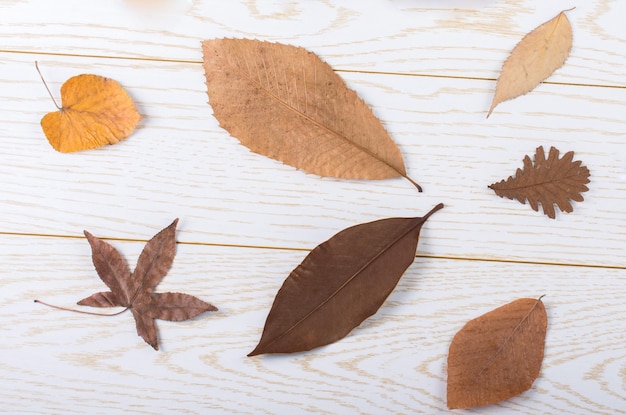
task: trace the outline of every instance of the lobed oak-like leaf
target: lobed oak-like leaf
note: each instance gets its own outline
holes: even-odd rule
[[[590,173],[587,167],[583,166],[581,161],[573,161],[573,151],[567,152],[559,160],[559,150],[551,146],[547,160],[542,145],[536,149],[534,166],[528,154],[523,161],[523,169],[517,169],[516,174],[506,179],[488,186],[499,196],[517,200],[524,204],[528,201],[533,210],[538,211],[538,206],[541,202],[544,214],[553,219],[556,217],[554,205],[556,204],[561,211],[568,213],[574,211],[570,199],[581,203],[584,199],[581,193],[587,191]]]
[[[92,248],[92,257],[97,273],[111,291],[96,293],[78,302],[79,305],[98,307],[125,307],[130,309],[135,320],[137,333],[156,350],[158,350],[158,333],[154,319],[177,321],[187,320],[207,311],[217,311],[216,307],[188,294],[167,292],[163,293],[153,293],[154,289],[167,273],[172,265],[176,249],[175,232],[178,218],[171,224],[156,235],[147,243],[139,257],[135,270],[132,274],[120,253],[111,245],[85,231],[88,240]]]
[[[547,314],[543,303],[540,299],[522,298],[500,307],[468,322],[454,337],[450,346],[448,357],[447,403],[450,409],[471,407],[492,404],[511,398],[529,389],[538,376],[544,355],[544,349],[547,326]]]
[[[442,208],[444,204],[439,204],[423,217],[407,218],[391,218],[358,225],[343,230],[315,248],[287,278],[278,292],[266,321],[261,339],[249,356],[267,353],[290,353],[308,350],[334,342],[344,337],[364,320],[375,313],[395,287],[404,272],[414,260],[421,227],[432,214]]]
[[[313,174],[348,179],[384,179],[403,176],[421,190],[419,186],[408,177],[400,150],[368,106],[344,82],[330,67],[315,54],[300,47],[248,39],[215,39],[202,42],[207,90],[213,111],[221,126],[251,150]]]
[[[96,148],[109,144],[115,144],[126,138],[133,132],[141,117],[131,97],[117,81],[97,75],[83,74],[68,79],[61,87],[62,104],[58,111],[46,114],[41,121],[41,125],[48,140],[54,149],[60,152],[72,152]]]
[[[565,13],[567,10],[561,12],[552,19],[544,23],[526,35],[515,47],[503,65],[497,82],[496,89],[487,118],[499,103],[518,97],[531,91],[565,63],[572,47],[572,27]]]

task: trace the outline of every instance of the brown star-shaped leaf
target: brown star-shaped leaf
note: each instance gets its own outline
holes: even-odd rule
[[[517,169],[516,174],[506,179],[488,186],[499,196],[517,200],[524,204],[528,201],[533,210],[538,211],[538,204],[541,203],[544,213],[549,217],[555,220],[555,203],[562,212],[573,212],[573,207],[569,200],[582,202],[584,197],[580,194],[587,191],[590,173],[587,167],[582,165],[582,161],[573,161],[574,151],[566,152],[559,160],[559,150],[553,147],[550,148],[547,160],[542,146],[541,146],[536,149],[534,165],[527,154],[523,161],[523,169]]]
[[[172,265],[176,249],[175,232],[178,218],[173,223],[154,236],[145,246],[132,273],[124,259],[116,248],[86,231],[84,233],[92,248],[92,259],[97,272],[104,283],[109,287],[110,291],[96,293],[78,302],[79,305],[98,307],[123,307],[130,309],[135,319],[138,334],[157,351],[158,349],[157,328],[153,319],[173,321],[183,321],[194,317],[206,311],[217,311],[216,307],[188,294],[172,292],[154,293],[155,288],[167,273]]]

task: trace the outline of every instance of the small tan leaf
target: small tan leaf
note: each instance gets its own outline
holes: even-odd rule
[[[518,97],[529,92],[551,75],[554,71],[562,66],[569,55],[572,45],[572,27],[565,13],[570,10],[565,10],[552,19],[544,23],[529,33],[518,43],[504,63],[498,80],[492,103],[487,116],[488,117],[499,103]]]
[[[345,336],[367,318],[375,313],[395,287],[404,272],[414,260],[421,227],[432,214],[442,208],[444,204],[439,204],[423,217],[407,218],[390,218],[358,225],[343,230],[315,248],[287,278],[278,292],[270,311],[259,343],[249,356],[267,353],[289,353],[305,351],[337,341]]]
[[[544,354],[544,349],[547,326],[547,316],[544,305],[540,299],[523,298],[509,303],[468,322],[454,337],[450,346],[448,358],[447,406],[451,409],[493,404],[520,394],[529,389],[539,373]]]
[[[419,189],[418,185],[408,177],[400,150],[367,105],[349,88],[330,66],[313,53],[301,48],[283,44],[246,39],[215,39],[202,42],[207,90],[214,114],[223,128],[254,152],[317,175],[351,179],[383,179],[403,176]]]
[[[500,196],[518,200],[523,204],[528,201],[533,210],[538,211],[538,203],[540,202],[543,208],[543,212],[550,218],[555,219],[554,203],[562,212],[573,212],[573,207],[569,201],[570,199],[581,203],[584,199],[580,193],[587,191],[590,173],[587,167],[583,166],[581,161],[573,161],[573,151],[568,152],[559,160],[559,150],[553,147],[550,148],[548,159],[545,158],[545,154],[542,145],[536,149],[534,167],[530,157],[526,156],[523,161],[524,165],[523,170],[517,169],[516,175],[488,186]]]

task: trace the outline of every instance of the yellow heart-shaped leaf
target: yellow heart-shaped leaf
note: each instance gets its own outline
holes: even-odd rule
[[[62,107],[57,111],[46,114],[41,121],[42,128],[48,140],[54,149],[61,152],[72,152],[96,148],[109,144],[115,144],[129,136],[134,130],[141,117],[132,99],[124,89],[117,81],[97,75],[83,74],[68,79],[61,87]]]

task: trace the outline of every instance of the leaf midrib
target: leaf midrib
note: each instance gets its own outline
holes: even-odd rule
[[[513,187],[509,187],[508,190],[513,190],[531,188],[541,186],[548,184],[558,183],[560,181],[581,176],[578,174],[571,174],[573,175],[563,176],[559,177],[552,180],[548,180],[539,182],[537,183],[526,185],[520,185]],[[587,183],[581,183],[583,185]]]

